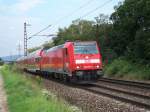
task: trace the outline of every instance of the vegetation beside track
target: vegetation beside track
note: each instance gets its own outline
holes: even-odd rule
[[[40,82],[39,84],[39,80],[32,80],[31,78],[27,77],[20,72],[16,72],[17,70],[10,66],[6,65],[2,67],[1,72],[3,74],[4,80],[4,85],[6,90],[8,103],[9,108],[10,112],[73,112],[73,109],[64,101],[60,99],[59,99],[54,95],[50,93],[45,90],[42,90],[42,86]]]
[[[1,67],[4,63],[2,59],[0,57],[0,65]]]
[[[105,66],[105,74],[110,77],[114,77],[119,78],[127,79],[136,80],[134,79],[141,80],[150,80],[150,70],[148,66],[141,66],[143,65],[133,63],[125,59],[123,59],[119,58],[119,59],[114,60],[112,63]]]

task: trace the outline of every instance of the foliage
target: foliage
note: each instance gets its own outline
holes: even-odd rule
[[[54,46],[54,43],[50,41],[49,42],[47,41],[41,46],[45,49],[48,49]]]
[[[28,49],[29,54],[30,53],[42,48],[47,49],[48,49],[54,46],[54,43],[50,41],[48,42],[47,40],[45,43],[40,46],[36,47],[35,47]]]
[[[92,22],[94,21],[80,20],[76,20],[72,22],[72,23],[68,28],[60,29],[59,30],[57,37],[58,38],[54,38],[54,41],[55,45],[61,44],[68,40],[72,41],[79,40],[89,40],[90,38],[94,38],[93,32],[93,28],[92,28],[94,23]]]
[[[47,94],[45,90],[41,90],[41,86],[36,82],[31,79],[32,78],[27,78],[26,76],[19,73],[14,72],[10,69],[14,68],[7,65],[5,65],[2,69],[1,71],[3,75],[4,79],[4,86],[5,86],[8,99],[8,103],[9,109],[10,112],[70,112],[72,111],[70,107],[60,99],[58,99],[52,94]]]
[[[42,47],[34,47],[29,49],[28,50],[29,54],[30,53],[35,51],[41,48]]]
[[[150,74],[149,74],[150,72],[149,67],[137,64],[135,64],[126,59],[119,58],[119,59],[114,60],[110,65],[109,63],[106,67],[105,65],[105,74],[107,74],[107,76],[112,77],[121,78],[128,79],[132,79],[136,80],[134,79],[143,80],[150,80]]]
[[[113,37],[112,35],[113,40],[111,44],[111,46],[119,56],[120,56],[124,55],[127,56],[134,61],[138,61],[145,63],[149,63],[150,61],[150,43],[149,45],[150,37],[150,1],[148,0],[125,0],[123,4],[120,4],[117,8],[116,6],[116,11],[111,15],[111,19],[113,22]]]
[[[3,60],[0,58],[0,66],[4,64]]]

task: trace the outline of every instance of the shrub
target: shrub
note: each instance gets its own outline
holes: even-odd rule
[[[150,72],[149,67],[146,67],[146,66],[133,63],[129,62],[128,60],[122,59],[121,58],[119,59],[114,60],[111,64],[105,66],[105,74],[110,77],[122,78],[129,79],[144,80],[150,80]]]

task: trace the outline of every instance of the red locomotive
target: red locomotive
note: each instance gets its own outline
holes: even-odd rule
[[[18,64],[20,68],[30,71],[38,72],[47,73],[50,75],[51,75],[56,78],[62,79],[66,81],[70,81],[70,80],[74,82],[87,81],[91,81],[96,80],[102,76],[103,76],[102,67],[102,60],[99,47],[95,41],[88,41],[84,42],[66,42],[65,44],[53,47],[47,50],[42,49],[34,52],[25,57],[18,59],[17,64]]]

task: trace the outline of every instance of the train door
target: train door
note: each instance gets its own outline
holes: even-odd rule
[[[40,71],[44,70],[43,69],[44,61],[46,57],[46,50],[42,49],[40,53],[39,66]]]
[[[41,56],[37,56],[35,59],[36,70],[41,70]]]
[[[68,53],[67,48],[63,48],[63,68],[64,72],[68,72],[69,70],[69,57]]]

